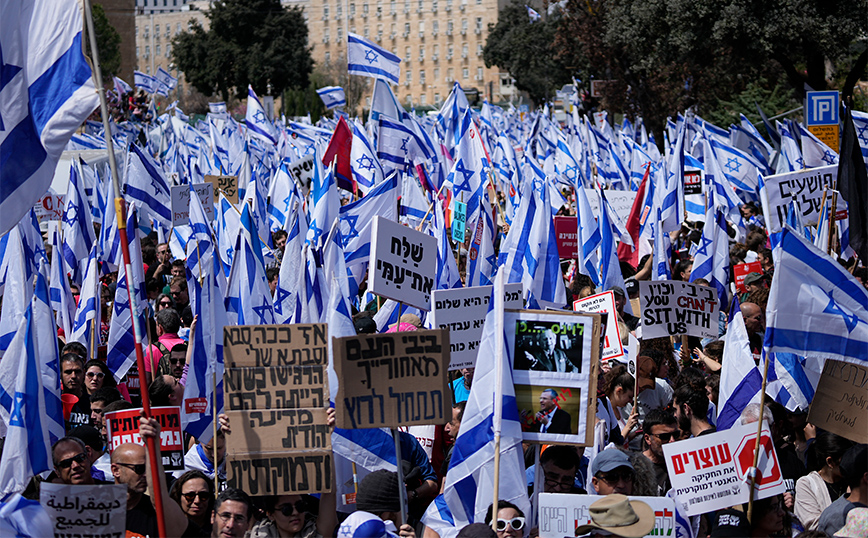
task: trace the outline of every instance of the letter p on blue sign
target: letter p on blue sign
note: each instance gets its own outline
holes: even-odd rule
[[[839,91],[815,91],[813,92],[807,92],[805,104],[805,117],[807,126],[822,125],[839,125]]]

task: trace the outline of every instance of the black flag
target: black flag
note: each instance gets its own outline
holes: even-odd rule
[[[863,264],[868,264],[868,171],[862,156],[850,109],[845,107],[843,115],[843,133],[840,150],[838,170],[838,189],[848,205],[849,215],[849,244],[858,255]]]

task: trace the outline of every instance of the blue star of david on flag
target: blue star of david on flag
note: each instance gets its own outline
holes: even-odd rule
[[[463,190],[469,193],[473,193],[470,185],[470,181],[473,177],[474,171],[466,168],[462,159],[456,162],[454,168],[455,176],[453,176],[453,197],[457,197]],[[462,180],[457,182],[454,179],[458,179],[457,174],[461,174]]]
[[[741,163],[735,158],[728,158],[725,166],[729,172],[733,173],[737,173],[741,167]]]
[[[359,237],[359,232],[356,228],[359,216],[355,215],[350,215],[352,214],[346,216],[343,220],[349,226],[349,230],[345,232],[347,233],[342,232],[342,239],[343,247],[346,248],[349,242],[353,239]]]
[[[824,309],[823,312],[837,315],[840,315],[844,321],[847,328],[850,333],[854,330],[859,323],[868,323],[859,319],[855,314],[849,314],[842,309],[835,300],[833,296],[834,291],[830,291],[825,294],[829,297],[829,302]]]
[[[347,52],[348,58],[348,73],[363,76],[382,79],[395,84],[400,84],[400,65],[401,59],[391,52],[382,48],[361,36],[348,32]]]
[[[365,54],[365,59],[371,64],[372,64],[377,61],[378,56],[376,52],[372,50],[368,50]]]
[[[359,168],[366,170],[373,170],[375,166],[374,165],[374,161],[367,155],[363,155],[355,161],[357,162]]]

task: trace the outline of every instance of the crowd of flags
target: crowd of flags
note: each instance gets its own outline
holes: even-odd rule
[[[31,59],[17,32],[0,32],[9,84],[30,108],[3,110],[0,144],[36,154],[25,166],[2,164],[0,286],[5,290],[0,318],[0,356],[16,358],[0,361],[0,413],[9,429],[0,472],[8,492],[19,491],[25,478],[50,468],[50,442],[62,434],[56,355],[46,331],[52,322],[91,351],[98,344],[101,309],[100,276],[119,271],[108,336],[108,366],[120,382],[135,361],[133,333],[149,313],[139,244],[143,234],[154,232],[177,259],[185,259],[191,307],[199,322],[190,336],[193,356],[184,396],[196,406],[181,406],[184,429],[198,438],[208,440],[215,413],[222,411],[222,327],[227,325],[328,322],[332,336],[353,334],[351,307],[364,308],[374,297],[358,293],[371,258],[371,224],[375,215],[411,225],[437,238],[436,289],[521,282],[528,308],[565,308],[567,299],[552,218],[568,204],[578,216],[575,270],[604,290],[624,285],[620,261],[636,262],[641,252],[654,252],[652,279],[667,279],[672,274],[670,233],[680,228],[686,214],[706,223],[694,255],[693,279],[705,278],[717,289],[724,311],[730,302],[729,231],[740,241],[748,230],[738,206],[761,199],[764,176],[845,160],[794,121],[777,122],[769,144],[745,116],[726,130],[690,113],[668,120],[660,147],[639,119],[612,126],[604,112],[592,120],[573,111],[562,126],[543,108],[524,117],[514,108],[484,104],[472,110],[457,82],[436,116],[420,116],[402,109],[388,83],[398,83],[401,59],[361,37],[349,34],[349,74],[377,77],[369,118],[323,117],[316,123],[273,117],[250,86],[244,123],[230,116],[225,103],[212,103],[205,118],[191,123],[174,102],[148,124],[112,123],[109,133],[93,123],[72,134],[96,106],[89,70],[80,55],[80,35],[73,24],[57,28],[57,54]],[[817,359],[831,357],[863,363],[868,355],[868,293],[836,261],[805,238],[806,227],[786,227],[776,236],[776,277],[770,293],[765,352],[778,400],[793,409],[811,402]],[[501,486],[522,507],[526,505],[520,447],[521,433],[505,356],[493,352],[512,345],[494,307],[486,319],[476,379],[442,494],[425,515],[432,527],[478,521],[490,500],[484,497],[492,470],[495,414],[503,453]],[[109,169],[75,158],[71,164],[62,220],[48,225],[54,254],[48,262],[32,203],[46,191],[61,150],[104,148],[107,135],[120,150],[121,192],[115,194]],[[378,433],[336,432],[335,452],[367,468],[395,468],[379,450]],[[735,414],[757,395],[757,369],[751,362],[746,368],[724,371],[722,414]],[[452,237],[452,214],[456,201],[466,205],[469,247],[458,247],[467,258],[465,281],[460,278]],[[218,190],[212,207],[204,207],[196,191],[207,175],[237,176],[237,203]],[[129,275],[121,263],[114,197],[123,196],[131,206],[126,225],[133,259]],[[167,94],[178,81],[163,71],[151,76],[136,72],[134,85],[152,94]],[[606,198],[614,190],[638,192],[628,221],[623,223]],[[854,113],[856,155],[868,164],[868,115]],[[173,225],[172,187],[189,187],[189,219]],[[747,342],[738,313],[727,337],[727,353],[739,358]],[[385,301],[375,319],[382,332],[403,312],[394,301]],[[327,108],[343,107],[347,97],[339,86],[318,91]],[[685,194],[684,175],[691,170],[702,174],[702,194]],[[864,229],[839,223],[839,235],[864,246]],[[0,29],[27,23],[31,12],[23,8],[0,21]],[[280,264],[274,296],[269,289],[265,269]],[[274,249],[272,232],[287,232],[284,249]],[[60,93],[43,77],[71,79]],[[24,65],[43,76],[27,81],[16,68]],[[81,291],[75,305],[66,275]],[[864,222],[863,214],[851,210],[850,221]],[[128,288],[140,309],[130,311]],[[42,131],[18,133],[33,124]],[[117,90],[130,88],[115,78]]]

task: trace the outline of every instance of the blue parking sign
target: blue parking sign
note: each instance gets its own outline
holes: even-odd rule
[[[806,93],[805,108],[805,117],[807,126],[822,125],[839,125],[839,91],[815,91]]]

